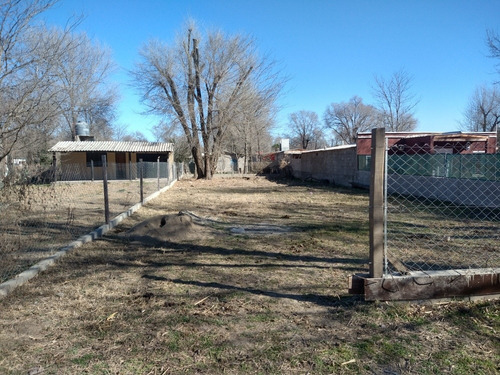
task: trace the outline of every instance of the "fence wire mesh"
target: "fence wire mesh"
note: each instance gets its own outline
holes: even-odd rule
[[[50,182],[54,177],[54,172],[30,173],[26,170],[19,171],[17,178],[1,187],[0,203],[0,283],[5,281],[25,270],[40,260],[50,256],[67,243],[89,232],[105,223],[104,187],[102,177],[102,168],[92,177],[88,167],[76,165],[66,165],[56,172],[57,182]],[[116,172],[126,166],[109,163],[108,168],[108,194],[110,219],[127,210],[141,200],[140,187],[140,164],[127,166],[130,173],[128,179],[116,179]],[[183,164],[154,163],[143,162],[143,198],[173,182],[183,174]]]
[[[497,272],[500,265],[500,153],[473,153],[462,143],[451,143],[432,148],[426,145],[387,148],[386,159],[386,192],[385,275],[398,275],[415,271],[470,270],[485,269],[489,272]]]

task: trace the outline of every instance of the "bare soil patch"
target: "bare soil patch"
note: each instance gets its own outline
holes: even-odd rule
[[[0,302],[0,373],[11,374],[305,374],[496,374],[499,369],[499,301],[475,303],[450,303],[434,305],[398,304],[369,304],[347,294],[347,276],[368,270],[368,196],[366,192],[253,177],[246,179],[183,180],[148,204],[108,235],[71,253],[59,263]]]

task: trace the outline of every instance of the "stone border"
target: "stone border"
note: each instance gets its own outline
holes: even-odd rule
[[[143,206],[142,205],[155,198],[160,194],[169,189],[175,184],[176,180],[173,181],[173,182],[145,198],[144,202],[136,204],[126,211],[113,218],[109,224],[105,224],[96,229],[88,234],[82,236],[67,245],[51,256],[40,261],[25,271],[8,280],[0,285],[0,299],[4,298],[16,288],[24,284],[28,281],[36,276],[41,272],[45,270],[50,266],[54,265],[60,258],[69,252],[85,244],[101,237],[106,233],[118,225],[120,222],[129,217]]]

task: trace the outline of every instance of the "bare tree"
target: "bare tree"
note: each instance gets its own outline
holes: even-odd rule
[[[318,116],[315,112],[311,111],[306,111],[302,110],[289,115],[289,128],[293,136],[297,138],[302,149],[307,149],[310,143],[320,132],[321,124],[319,120]]]
[[[117,98],[114,88],[108,86],[107,80],[114,68],[108,49],[91,40],[85,33],[67,35],[64,39],[63,49],[64,53],[54,68],[54,76],[58,94],[58,105],[69,135],[73,140],[76,135],[76,125],[79,120],[86,121],[98,138],[110,139],[112,135],[112,128],[111,123],[114,118],[115,105]],[[52,34],[62,34],[61,30],[52,30]]]
[[[179,124],[183,130],[190,146],[198,177],[210,179],[216,167],[217,161],[229,129],[235,124],[235,120],[241,112],[249,106],[257,108],[261,105],[273,106],[283,85],[283,81],[274,70],[274,65],[264,58],[258,57],[253,39],[240,35],[228,36],[219,31],[200,34],[192,23],[186,29],[176,43],[171,46],[159,41],[150,41],[142,49],[140,53],[142,60],[132,72],[136,86],[143,95],[143,102],[149,107],[150,112],[163,115]],[[256,105],[255,101],[263,101]]]
[[[183,135],[182,129],[179,129],[178,124],[173,123],[165,121],[161,121],[153,127],[153,134],[157,142],[158,141],[172,143],[174,146],[174,158],[175,162],[189,162],[191,158],[191,154],[189,145],[184,134]]]
[[[60,40],[46,40],[33,23],[34,19],[54,4],[54,0],[5,0],[0,5],[0,162],[4,159],[19,145],[26,128],[35,124],[48,123],[53,114],[46,102],[52,99],[50,81],[51,65],[59,58],[60,46]]]
[[[121,141],[130,142],[146,142],[148,141],[147,137],[141,132],[139,131],[135,131],[131,133],[128,133],[121,138]]]
[[[497,59],[500,59],[500,35],[495,31],[491,29],[487,31],[486,43],[490,53],[490,57]],[[500,61],[497,65],[497,68],[499,74],[500,72]]]
[[[466,130],[478,132],[496,131],[497,128],[500,124],[500,91],[494,86],[490,87],[484,86],[479,86],[470,99],[464,114],[464,121],[462,125]]]
[[[412,92],[412,86],[413,78],[405,70],[401,70],[394,73],[389,80],[379,77],[375,77],[375,85],[373,89],[374,95],[378,102],[378,109],[381,115],[381,125],[385,127],[387,131],[397,132],[404,131],[413,131],[417,125],[417,120],[414,116],[413,112],[419,101]]]
[[[337,144],[355,144],[357,139],[357,133],[367,131],[377,126],[380,117],[378,112],[372,105],[365,105],[360,97],[354,96],[346,103],[333,103],[328,106],[324,114],[324,120],[326,127],[330,128],[334,133]]]
[[[270,151],[270,129],[272,126],[272,116],[267,112],[268,108],[254,108],[249,104],[246,112],[240,112],[235,119],[235,124],[229,129],[228,136],[223,146],[225,150],[234,153],[239,159],[240,157],[244,159],[243,173],[248,173],[249,169],[249,165],[252,160],[252,156],[256,155],[258,158],[264,152]],[[255,101],[255,103],[263,103],[260,101]],[[253,111],[247,111],[253,108]]]
[[[119,123],[115,123],[113,126],[112,139],[116,141],[121,141],[128,133],[128,126],[127,124]]]
[[[89,101],[87,105],[83,106],[80,112],[80,116],[82,120],[89,124],[90,134],[94,136],[98,140],[109,140],[113,139],[115,127],[112,125],[116,117],[116,107],[117,95],[113,88],[100,94],[92,100]]]

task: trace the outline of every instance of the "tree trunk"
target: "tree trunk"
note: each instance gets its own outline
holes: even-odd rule
[[[210,180],[212,179],[212,172],[211,159],[209,154],[205,154],[205,159],[204,157],[205,163],[205,179]]]
[[[195,167],[198,180],[199,179],[205,178],[204,167],[204,165],[201,153],[199,147],[193,146],[192,145],[191,151],[195,165]]]

